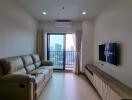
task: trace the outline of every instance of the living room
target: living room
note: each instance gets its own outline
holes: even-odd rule
[[[131,74],[132,66],[131,68],[132,62],[131,60],[132,54],[131,52],[132,48],[131,44],[132,40],[132,27],[132,12],[131,14],[132,6],[132,0],[73,0],[69,1],[63,0],[58,0],[54,1],[50,0],[1,0],[0,3],[0,59],[5,59],[0,66],[0,95],[0,100],[15,100],[19,98],[22,100],[102,100],[120,100],[124,99],[132,100],[132,72]],[[57,33],[65,35],[64,33],[73,34],[82,38],[77,38],[75,43],[77,55],[76,58],[76,63],[73,69],[73,72],[62,69],[58,71],[51,69],[54,64],[53,60],[48,59],[47,55],[48,49],[47,39],[49,33]],[[30,70],[38,68],[38,62],[46,66],[49,71],[49,76],[44,75],[45,83],[41,82],[46,86],[40,85],[39,90],[35,90],[37,87],[31,89],[27,92],[25,87],[22,83],[19,85],[23,90],[16,88],[5,88],[8,87],[18,87],[14,85],[17,83],[11,85],[10,81],[19,81],[20,77],[21,78],[26,80],[20,80],[20,82],[24,82],[28,80],[27,76],[15,76],[16,80],[12,77],[7,77],[3,74],[11,74],[17,75],[12,71],[21,69],[24,70],[24,74],[29,74]],[[113,47],[119,49],[113,52],[118,51],[117,57],[118,63],[109,62],[107,58],[105,61],[101,59],[100,54],[101,51],[98,49],[103,45],[108,45],[106,44],[112,45],[116,44],[117,46]],[[17,64],[20,68],[14,67],[15,65],[11,64],[12,69],[10,69],[8,63],[10,62],[6,58],[13,58],[18,57],[16,61],[21,63]],[[42,68],[37,72],[41,74],[39,79],[43,78],[43,74],[47,72]],[[65,66],[65,59],[63,59],[63,69]],[[41,61],[41,57],[45,60],[51,60],[49,61]],[[24,69],[25,67],[31,65],[30,68]],[[95,85],[95,79],[97,79],[97,83]],[[31,75],[31,79],[35,77]],[[113,93],[109,95],[109,91]],[[5,68],[5,72],[1,71],[4,69]],[[38,36],[39,32],[41,35]],[[2,66],[5,66],[9,69],[6,68]],[[6,84],[3,82],[8,82]],[[31,88],[33,86],[30,84]],[[6,61],[7,67],[5,64]],[[105,49],[103,52],[105,53]],[[109,88],[107,92],[106,90]]]

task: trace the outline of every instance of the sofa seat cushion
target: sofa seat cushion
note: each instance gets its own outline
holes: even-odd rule
[[[35,65],[33,64],[31,65],[25,67],[25,68],[27,72],[28,73],[29,73],[35,69]]]
[[[26,72],[25,68],[23,68],[18,70],[14,72],[12,73],[14,74],[20,74],[25,75],[26,73]]]
[[[35,77],[35,89],[37,89],[40,85],[44,83],[45,77],[45,75],[43,74],[33,74],[31,75]]]
[[[53,71],[53,66],[40,66],[39,69],[48,69],[50,72]]]
[[[30,72],[31,75],[40,74],[45,74],[45,75],[49,74],[49,69],[36,69]]]
[[[40,66],[39,69],[53,69],[53,66]]]

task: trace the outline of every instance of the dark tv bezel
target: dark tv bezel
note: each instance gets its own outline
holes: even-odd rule
[[[98,54],[99,57],[98,56],[99,60],[100,61],[111,64],[116,66],[119,65],[119,58],[118,55],[119,55],[118,51],[119,53],[118,48],[118,43],[107,43],[103,44],[100,44],[99,47],[99,56]],[[101,58],[100,55],[101,57],[100,53],[101,55],[100,51],[101,53],[100,48],[101,46],[105,46],[109,44],[110,46],[110,44],[114,44],[115,45],[114,49],[115,47],[115,52],[113,53],[117,53],[114,55],[116,55],[113,59],[117,60],[115,61],[113,62],[115,63],[107,62],[106,60],[100,59]],[[102,58],[103,58],[103,57],[102,56]],[[106,59],[106,58],[105,57],[105,59]]]

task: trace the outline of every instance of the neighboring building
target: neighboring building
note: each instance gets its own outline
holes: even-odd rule
[[[55,44],[55,51],[61,51],[62,49],[62,48],[61,44]]]

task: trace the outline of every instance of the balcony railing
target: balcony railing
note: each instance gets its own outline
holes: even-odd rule
[[[58,66],[61,65],[70,66],[75,65],[76,57],[76,51],[51,51],[47,52],[49,53],[49,60],[53,62],[55,66],[56,65]]]

